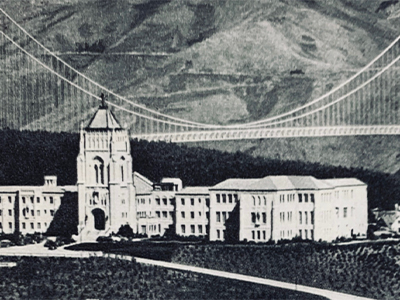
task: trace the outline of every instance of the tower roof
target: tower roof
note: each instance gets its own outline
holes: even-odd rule
[[[119,123],[113,113],[109,110],[107,105],[106,104],[104,99],[104,95],[102,93],[101,98],[102,96],[102,102],[98,109],[90,121],[89,124],[86,129],[122,129],[121,125]]]

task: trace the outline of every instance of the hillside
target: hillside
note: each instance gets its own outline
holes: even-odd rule
[[[166,0],[162,1],[148,0],[65,0],[49,1],[27,0],[17,1],[5,0],[1,6],[24,27],[45,45],[88,76],[120,94],[163,112],[191,120],[217,124],[228,124],[255,120],[283,112],[315,99],[343,81],[372,59],[396,37],[400,28],[398,14],[400,7],[399,1],[359,0],[263,0],[257,1],[235,0]],[[399,169],[397,143],[387,138],[342,138],[251,141],[206,145],[230,151],[243,150],[250,154],[325,163],[353,167],[365,167],[393,173]],[[131,55],[115,56],[110,54],[130,51],[169,54],[161,57],[147,57]],[[305,74],[289,75],[292,70],[301,70]],[[101,55],[82,55],[83,50]]]

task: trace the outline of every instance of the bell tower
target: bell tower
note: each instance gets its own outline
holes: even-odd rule
[[[132,161],[129,138],[127,131],[121,127],[114,115],[105,103],[104,95],[102,93],[102,102],[86,128],[80,128],[80,150],[77,160],[77,176],[79,215],[78,235],[83,240],[94,240],[100,235],[107,235],[118,230],[121,225],[129,224],[132,228],[136,228],[135,193],[132,175]]]

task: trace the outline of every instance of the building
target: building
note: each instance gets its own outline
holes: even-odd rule
[[[254,179],[228,179],[212,187],[184,187],[180,178],[164,178],[158,183],[154,183],[137,172],[132,172],[132,158],[128,132],[122,128],[103,100],[102,103],[86,127],[80,129],[80,149],[77,159],[77,186],[57,186],[57,178],[53,176],[46,176],[44,185],[40,187],[24,187],[18,186],[0,187],[0,225],[4,233],[18,232],[23,233],[46,232],[66,192],[75,194],[78,199],[78,240],[96,240],[97,236],[116,233],[122,225],[129,225],[134,232],[151,236],[170,234],[205,237],[212,241],[246,241],[263,242],[274,240],[299,238],[310,240],[322,240],[331,241],[339,237],[350,237],[356,235],[365,235],[367,230],[367,185],[356,179],[334,179],[322,180],[309,176],[270,176]]]

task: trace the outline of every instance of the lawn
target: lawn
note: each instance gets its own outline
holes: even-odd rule
[[[0,257],[0,261],[17,261],[17,266],[13,268],[3,268],[0,274],[0,290],[2,299],[300,299],[324,299],[324,298],[297,292],[251,284],[187,272],[177,271],[159,267],[140,264],[123,260],[98,257],[80,259],[72,258],[46,258],[24,257]]]

